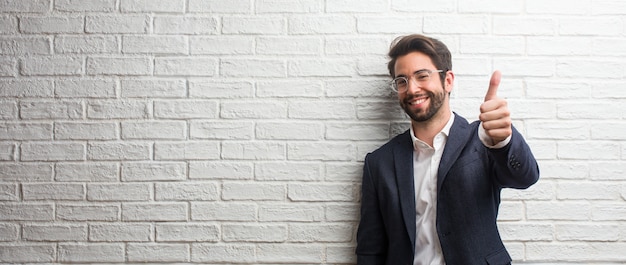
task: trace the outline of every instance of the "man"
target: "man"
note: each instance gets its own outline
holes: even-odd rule
[[[452,70],[451,55],[446,45],[435,39],[415,34],[396,39],[390,50],[388,68],[392,78],[392,89],[397,92],[400,105],[411,119],[411,128],[365,157],[362,183],[361,218],[357,234],[357,246],[356,251],[358,264],[429,265],[510,264],[511,258],[504,246],[498,232],[496,222],[502,188],[527,188],[538,180],[539,172],[536,160],[519,132],[513,127],[506,101],[496,95],[501,75],[498,71],[493,73],[484,101],[480,108],[480,120],[470,124],[463,118],[451,111],[450,98],[455,76]]]

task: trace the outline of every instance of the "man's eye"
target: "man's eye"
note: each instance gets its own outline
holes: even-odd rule
[[[419,73],[415,75],[416,79],[420,81],[428,80],[429,76],[429,74],[427,73]]]

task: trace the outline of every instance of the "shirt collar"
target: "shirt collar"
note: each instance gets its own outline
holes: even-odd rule
[[[419,148],[428,147],[430,147],[426,143],[422,141],[415,136],[414,131],[412,126],[410,126],[410,134],[412,141],[414,149],[414,150],[418,150]],[[455,118],[455,115],[452,111],[450,117],[446,124],[438,134],[443,134],[446,138],[449,136],[449,132],[451,128]]]

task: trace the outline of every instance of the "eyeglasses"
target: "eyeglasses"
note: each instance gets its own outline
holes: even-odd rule
[[[434,70],[424,69],[416,72],[412,75],[413,79],[419,84],[417,85],[422,85],[430,81],[431,75],[433,73],[441,73],[445,70]],[[406,77],[401,76],[394,78],[391,82],[391,89],[396,92],[401,93],[407,91],[409,84],[410,79]]]

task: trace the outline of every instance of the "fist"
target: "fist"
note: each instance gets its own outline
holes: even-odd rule
[[[508,138],[512,133],[512,124],[509,111],[506,100],[497,96],[497,90],[499,86],[501,78],[501,74],[500,71],[495,71],[492,75],[489,85],[489,87],[483,102],[480,107],[480,113],[479,118],[482,122],[482,125],[486,133],[491,138],[493,146],[494,145]]]

